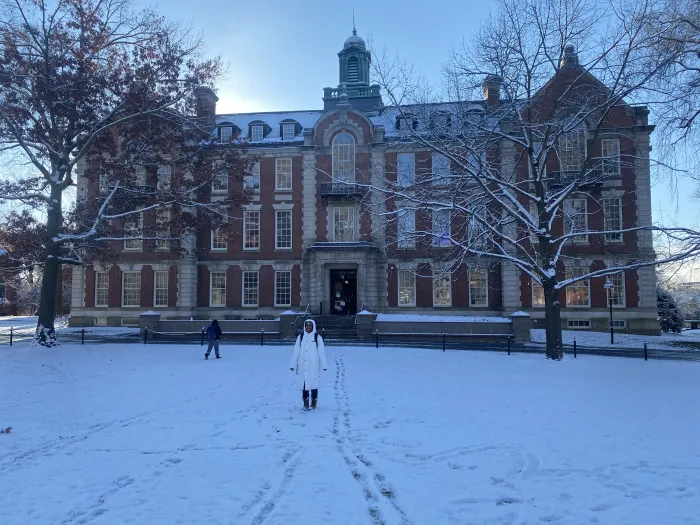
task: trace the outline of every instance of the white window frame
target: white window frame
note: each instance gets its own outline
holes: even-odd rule
[[[220,129],[220,142],[224,143],[231,142],[233,137],[233,127],[231,126],[221,126]]]
[[[609,197],[603,198],[604,229],[607,231],[610,230],[623,230],[623,211],[622,196],[617,197]],[[606,243],[620,243],[624,242],[624,234],[621,232],[606,234],[604,236]],[[611,217],[611,212],[614,208],[617,211],[619,220],[617,224],[610,224]],[[614,201],[618,201],[615,204]]]
[[[143,235],[143,213],[133,214],[125,218],[123,223],[124,225],[124,232],[123,251],[129,251],[138,252],[143,250],[143,241],[141,238]],[[138,235],[132,236],[127,236],[127,231],[131,234],[135,233]],[[128,226],[135,223],[136,223],[136,227]]]
[[[293,186],[293,167],[292,158],[288,157],[275,159],[275,191],[291,191]],[[286,171],[286,167],[284,170],[280,167],[288,162],[288,174]],[[288,178],[288,185],[283,185],[279,182],[286,182]],[[280,180],[282,176],[284,179]]]
[[[626,308],[626,281],[624,272],[617,273],[607,276],[606,279],[610,279],[613,285],[613,289],[608,289],[606,295],[606,300],[609,307],[610,302],[610,294],[612,294],[613,300],[613,308]]]
[[[241,276],[242,282],[242,301],[241,303],[243,307],[255,307],[259,306],[259,297],[260,275],[260,271],[243,271]],[[246,290],[252,290],[252,288],[246,286],[246,279],[248,275],[249,276],[255,275],[256,282],[255,291],[255,303],[250,302],[246,302]]]
[[[244,177],[244,188],[247,190],[251,190],[256,193],[260,193],[260,163],[258,160],[251,168],[251,172]]]
[[[95,307],[108,307],[109,303],[109,272],[95,272],[95,302],[94,300]],[[105,276],[106,283],[105,281],[106,286],[100,287],[100,276]],[[104,300],[102,303],[100,300],[100,290],[104,290]]]
[[[580,123],[576,128],[562,134],[558,140],[558,147],[556,148],[559,159],[560,167],[560,171],[565,172],[579,172],[583,167],[587,154],[587,130],[584,123]]]
[[[291,250],[293,245],[293,217],[292,210],[275,210],[275,250]],[[280,235],[284,234],[284,230],[280,230],[280,219],[284,216],[288,216],[288,241],[280,243],[280,240],[286,241],[287,239],[283,238],[281,240]]]
[[[291,141],[295,139],[296,135],[296,127],[295,123],[282,123],[282,137],[281,137],[283,141]],[[289,131],[291,128],[291,132]]]
[[[480,308],[488,308],[489,304],[489,274],[488,269],[482,268],[469,269],[468,275],[469,307]],[[483,281],[484,290],[483,291],[483,303],[475,303],[476,297],[472,290],[476,290],[476,287],[472,285],[472,277],[474,273],[479,277],[479,282]],[[483,279],[479,276],[483,275]]]
[[[141,306],[140,302],[141,284],[141,271],[124,271],[122,273],[121,302],[121,306],[125,308],[137,308]],[[128,290],[136,290],[137,304],[126,304],[126,293],[125,293],[127,289],[125,285],[127,280],[127,276],[135,276],[136,274],[138,277],[138,287],[132,287]]]
[[[167,208],[159,208],[155,210],[156,233],[156,237],[170,237],[170,229],[171,211]],[[157,239],[155,241],[155,251],[170,251],[170,240]]]
[[[415,157],[415,153],[397,153],[397,185],[400,187],[409,187],[415,184],[415,176],[416,170]]]
[[[213,194],[224,194],[228,193],[229,186],[228,183],[228,173],[222,169],[224,164],[222,161],[214,161],[212,164],[212,185],[211,190]]]
[[[432,168],[432,178],[433,184],[441,180],[443,184],[451,175],[451,160],[446,156],[438,153],[434,153],[431,158]]]
[[[435,274],[432,281],[433,295],[433,307],[438,308],[444,308],[452,306],[452,282],[451,273],[440,273],[436,276]],[[435,284],[439,282],[447,282],[447,286],[448,298],[447,302],[443,303],[439,303],[436,298],[437,297],[436,293],[439,288]]]
[[[260,238],[261,214],[260,210],[244,210],[243,215],[243,251],[259,251],[261,243]],[[248,235],[249,231],[252,232],[256,231],[257,243],[256,245],[248,245]],[[252,221],[257,223],[257,230],[249,230],[248,227],[251,221],[251,214],[256,214],[256,221]]]
[[[356,242],[357,238],[357,231],[355,217],[355,208],[352,206],[337,206],[332,208],[332,234],[333,242]],[[339,234],[338,226],[345,226],[346,224],[349,228],[341,230],[344,232],[343,239],[339,239]],[[340,220],[339,214],[347,211],[347,220]]]
[[[545,308],[545,298],[543,286],[538,283],[534,278],[531,278],[531,295],[532,293],[531,301],[532,307],[537,308]],[[535,294],[536,290],[539,291],[541,290],[541,298],[542,296],[541,302],[536,302],[536,297],[540,294]]]
[[[344,182],[355,182],[355,163],[356,157],[355,153],[356,149],[355,139],[349,132],[340,132],[333,138],[332,149],[332,177],[333,181]]]
[[[591,320],[568,319],[567,322],[567,328],[574,330],[586,330],[591,328]]]
[[[584,196],[570,197],[564,201],[563,211],[564,221],[564,233],[567,235],[579,231],[588,232],[588,211],[587,198]],[[584,234],[578,235],[571,237],[571,242],[584,244],[588,242],[588,236],[585,232]],[[583,204],[583,211],[581,212],[581,204]],[[578,224],[579,221],[583,224]]]
[[[216,228],[212,228],[210,238],[210,251],[219,252],[224,252],[228,250],[226,234],[223,230],[223,225]]]
[[[566,307],[579,307],[581,308],[590,307],[591,301],[590,279],[586,279],[566,286]],[[571,267],[566,269],[565,279],[567,280],[571,279],[577,275],[584,275],[590,273],[590,269],[583,267]],[[584,289],[585,287],[587,298],[587,304],[575,304],[570,302],[570,298],[576,296],[575,291]],[[570,289],[571,291],[571,297],[570,294]]]
[[[452,215],[450,209],[439,209],[437,210],[432,210],[431,224],[432,236],[432,246],[437,247],[449,247],[451,244],[451,231]],[[439,224],[440,220],[445,221],[445,224]],[[436,229],[440,225],[440,230]]]
[[[414,270],[404,269],[397,269],[397,303],[399,307],[416,307],[416,276]],[[412,300],[409,302],[402,302],[402,289],[412,289]],[[409,280],[402,283],[402,277]],[[412,285],[407,287],[401,284],[407,284]]]
[[[166,191],[171,189],[172,168],[170,164],[166,165],[158,165],[157,176],[156,189],[160,191]]]
[[[604,177],[621,177],[620,139],[614,138],[609,138],[607,139],[601,139],[602,172]]]
[[[255,124],[250,126],[251,133],[250,142],[262,142],[264,139],[264,124]]]
[[[291,295],[292,295],[292,271],[275,271],[275,283],[274,290],[275,304],[274,302],[275,307],[290,307],[292,303]],[[288,276],[288,292],[289,302],[279,302],[278,292],[280,291],[278,277],[281,277],[283,274]]]
[[[397,216],[397,247],[400,249],[414,249],[416,245],[416,235],[415,231],[416,225],[416,210],[410,208],[398,211]]]
[[[227,277],[227,272],[223,271],[210,271],[209,302],[209,306],[218,308],[227,306],[226,305]],[[214,289],[214,276],[216,275],[218,280],[223,275],[223,287],[218,286]],[[214,303],[214,290],[219,291],[220,297],[219,296],[220,302]],[[215,284],[221,284],[221,280],[219,282]]]
[[[154,271],[154,290],[153,303],[154,307],[167,307],[168,303],[169,271]],[[161,300],[162,298],[162,293],[164,290],[165,300],[159,302],[159,292],[161,292]],[[164,278],[164,282],[165,286],[159,286],[159,277]]]

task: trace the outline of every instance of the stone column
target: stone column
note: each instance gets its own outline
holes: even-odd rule
[[[368,312],[364,313],[360,312],[357,316],[357,336],[361,339],[370,339],[374,332],[374,325],[377,315],[374,313]]]
[[[526,342],[530,342],[531,338],[530,332],[531,324],[531,320],[530,315],[524,312],[516,312],[510,315],[512,323],[512,334],[517,341]]]
[[[85,286],[85,267],[81,265],[74,265],[72,269],[71,307],[71,309],[84,308]]]
[[[316,223],[317,219],[316,214],[316,154],[315,147],[304,146],[303,150],[302,171],[302,245],[304,250],[310,247],[316,240]]]
[[[501,265],[502,287],[502,301],[504,312],[512,312],[521,307],[520,292],[520,271],[514,264],[504,261]],[[515,148],[511,141],[501,141],[500,151],[502,172],[507,176],[515,172],[516,166]],[[515,238],[517,225],[514,223],[509,223],[504,226],[504,233],[511,238]],[[515,252],[515,246],[507,246],[507,252],[514,256]]]
[[[139,319],[139,325],[142,331],[147,328],[150,331],[158,331],[158,326],[161,315],[159,312],[149,311],[140,314]]]

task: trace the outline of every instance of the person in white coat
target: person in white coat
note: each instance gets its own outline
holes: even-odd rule
[[[295,344],[293,357],[289,368],[296,373],[298,387],[302,389],[302,395],[305,410],[309,408],[309,390],[311,394],[311,409],[315,409],[317,405],[318,391],[320,380],[320,370],[327,371],[327,365],[323,339],[316,331],[315,321],[309,319],[304,322],[304,332],[298,336]]]

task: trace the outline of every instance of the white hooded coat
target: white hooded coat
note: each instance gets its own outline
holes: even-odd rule
[[[305,323],[310,321],[313,325],[312,333],[307,333],[305,329],[303,333],[297,337],[294,350],[294,354],[290,366],[296,372],[297,384],[298,388],[309,390],[319,388],[320,380],[320,373],[321,369],[327,369],[327,365],[323,339],[319,334],[317,337],[317,345],[314,339],[316,328],[315,321],[306,319]]]

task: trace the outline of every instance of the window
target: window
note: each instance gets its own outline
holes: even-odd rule
[[[450,175],[450,159],[445,156],[441,154],[434,154],[432,158],[432,177],[434,182],[439,181],[446,182]]]
[[[626,320],[612,320],[613,328],[618,328],[622,329],[626,328]]]
[[[396,118],[396,128],[403,131],[408,131],[412,129],[416,129],[417,125],[417,121],[413,117],[409,115],[404,115]]]
[[[355,229],[354,208],[350,207],[337,207],[333,209],[333,242],[352,242],[356,241],[355,234]]]
[[[486,223],[487,219],[487,208],[483,205],[468,205],[467,212],[467,217],[468,221],[467,230],[468,242],[471,247],[476,249],[480,249],[484,247],[489,234]]]
[[[586,130],[584,124],[581,124],[574,129],[562,135],[559,139],[557,152],[559,157],[561,171],[580,171],[583,167],[586,156]]]
[[[433,307],[442,306],[451,306],[451,276],[448,272],[434,277],[433,280]]]
[[[226,193],[228,190],[228,173],[224,170],[224,166],[222,162],[217,161],[213,164],[212,169],[213,173],[212,182],[212,193]]]
[[[565,234],[582,232],[586,232],[588,228],[587,221],[587,199],[585,198],[575,198],[569,199],[564,202],[564,220]],[[571,237],[574,242],[587,242],[587,235],[585,233]]]
[[[110,192],[111,180],[110,176],[106,173],[102,172],[99,176],[98,187],[100,195],[106,195]]]
[[[210,272],[210,306],[215,307],[226,306],[226,272]]]
[[[220,227],[211,230],[211,251],[225,251],[227,248],[227,239],[226,232]]]
[[[398,211],[398,221],[397,244],[399,248],[411,248],[415,247],[415,210],[411,209],[406,209]]]
[[[545,307],[545,298],[543,286],[533,279],[531,280],[532,296],[532,307]]]
[[[291,271],[277,271],[275,274],[275,306],[291,306]]]
[[[586,329],[590,328],[590,320],[568,320],[567,323],[568,328],[575,329]]]
[[[104,307],[108,306],[109,281],[109,277],[108,273],[104,272],[97,272],[95,275],[95,307]]]
[[[276,190],[292,190],[292,158],[278,158],[276,161]]]
[[[168,271],[156,271],[154,274],[154,307],[168,307]]]
[[[532,159],[528,156],[525,157],[528,164],[529,177],[534,178],[536,174],[533,171],[532,161],[539,160],[538,168],[539,174],[542,178],[546,178],[547,174],[547,167],[546,163],[547,159],[547,154],[542,154],[542,142],[534,142],[533,147],[533,155]]]
[[[247,210],[244,211],[243,222],[244,233],[243,246],[244,250],[258,250],[260,247],[260,211],[253,211]]]
[[[156,217],[156,233],[155,250],[169,251],[170,247],[170,210],[165,208],[158,208],[155,213]]]
[[[123,246],[124,250],[138,251],[142,250],[142,233],[143,217],[141,212],[127,217],[124,221],[124,236],[125,238]]]
[[[623,239],[623,233],[615,230],[619,230],[623,229],[622,220],[622,198],[618,197],[614,198],[607,198],[603,199],[604,219],[604,225],[605,231],[613,231],[613,233],[606,233],[604,236],[606,241],[613,242],[621,242]]]
[[[253,142],[261,142],[264,138],[264,126],[262,125],[252,125],[251,128],[251,139],[249,139]]]
[[[608,177],[619,177],[621,172],[620,165],[620,143],[619,139],[604,139],[601,141],[602,163],[603,176]]]
[[[136,307],[140,306],[141,278],[140,272],[134,271],[130,272],[122,272],[122,307]]]
[[[398,275],[398,295],[399,293],[398,302],[399,306],[415,306],[416,301],[415,298],[415,274],[410,270],[399,270]]]
[[[276,249],[292,249],[292,210],[277,210],[276,213]]]
[[[256,162],[251,168],[250,174],[245,175],[244,180],[244,189],[259,192],[260,190],[260,163]]]
[[[590,306],[590,301],[589,280],[585,279],[572,283],[566,287],[566,298],[567,306]],[[590,271],[586,268],[577,268],[567,268],[566,273],[566,280],[573,279],[585,275]]]
[[[608,304],[612,299],[612,305],[615,307],[626,307],[625,288],[625,280],[624,273],[618,273],[607,277],[611,282],[613,286],[612,288],[608,290]]]
[[[242,302],[243,306],[258,306],[258,297],[259,275],[259,271],[246,271],[242,273],[243,283],[243,300]]]
[[[295,130],[295,123],[283,123],[282,126],[282,141],[290,141],[294,139],[296,135]]]
[[[343,132],[335,136],[333,140],[332,153],[332,176],[334,180],[345,182],[355,182],[355,140],[351,134]]]
[[[353,56],[348,59],[347,73],[347,83],[355,83],[359,82],[359,65],[358,58]]]
[[[232,138],[233,134],[233,128],[230,126],[224,126],[220,128],[221,142],[230,142]]]
[[[432,215],[432,235],[433,233],[432,242],[433,246],[439,246],[444,247],[450,245],[451,229],[451,210],[433,210]]]
[[[488,292],[488,277],[486,269],[469,269],[469,296],[470,306],[481,307],[487,306]]]
[[[156,188],[160,191],[165,191],[170,190],[171,186],[171,165],[159,165],[157,172],[157,183]]]
[[[107,318],[101,317],[103,318],[94,318],[94,326],[107,326]]]
[[[397,157],[398,175],[398,185],[401,187],[409,187],[415,183],[415,153],[399,153]]]

